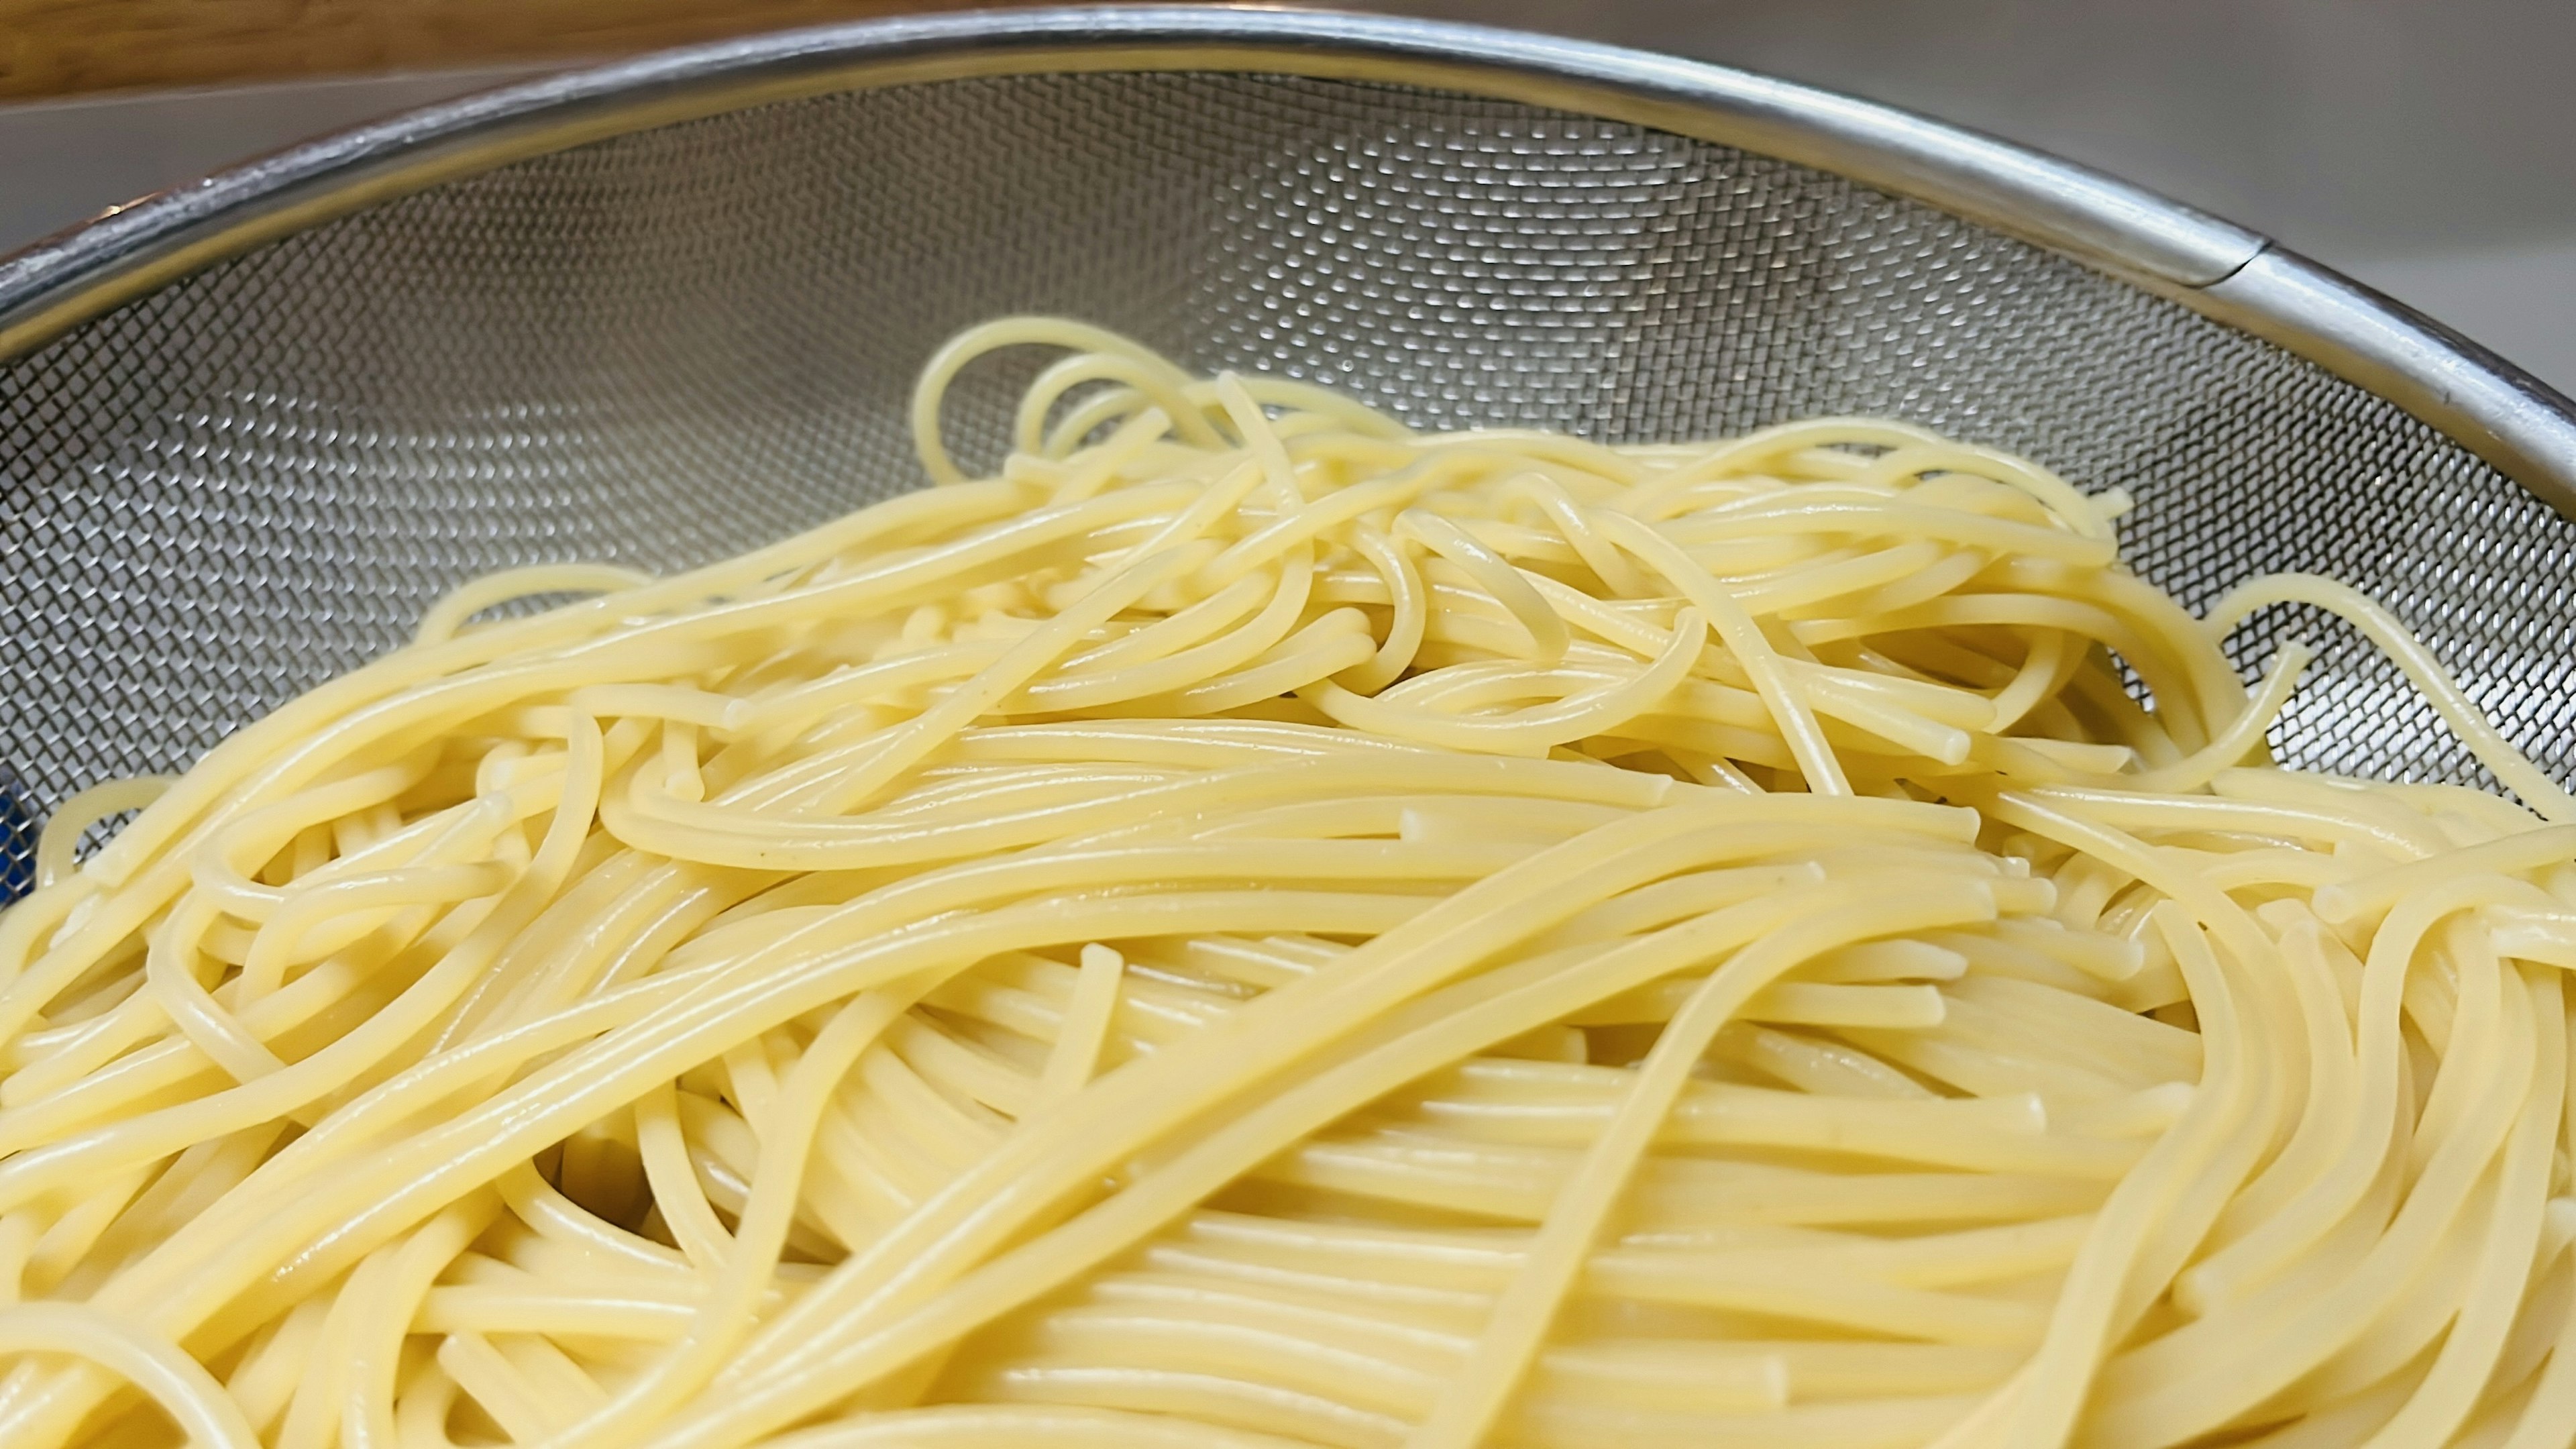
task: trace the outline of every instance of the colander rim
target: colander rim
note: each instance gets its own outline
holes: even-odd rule
[[[383,200],[571,146],[778,100],[974,76],[1139,70],[1261,73],[1388,82],[1602,115],[1835,172],[2061,253],[2299,354],[2393,402],[2473,452],[2564,513],[2576,518],[2576,403],[2458,332],[2255,233],[2091,168],[1891,106],[1741,69],[1492,27],[1421,19],[1228,5],[1152,5],[986,11],[826,25],[685,47],[512,84],[321,137],[121,206],[0,260],[0,364],[32,351],[86,321],[223,259]]]

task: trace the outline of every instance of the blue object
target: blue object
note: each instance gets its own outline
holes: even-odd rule
[[[0,767],[0,906],[8,905],[34,890],[38,826],[27,800],[27,793],[19,778],[5,767]]]

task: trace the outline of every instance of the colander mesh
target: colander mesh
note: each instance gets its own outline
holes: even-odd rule
[[[2124,486],[2140,500],[2126,542],[2144,572],[2197,605],[2248,573],[2300,567],[2335,574],[2385,599],[2422,631],[2508,733],[2562,777],[2576,760],[2576,527],[2397,407],[2289,355],[2068,260],[1832,175],[1627,124],[1439,92],[1265,75],[1102,74],[954,81],[778,104],[581,147],[449,184],[300,233],[166,288],[0,369],[0,789],[30,819],[100,778],[181,767],[231,729],[394,643],[443,589],[480,571],[539,560],[608,559],[664,570],[736,551],[916,482],[902,407],[915,366],[953,328],[1005,311],[1068,312],[1137,334],[1201,368],[1262,366],[1346,388],[1424,426],[1531,422],[1622,441],[1718,434],[1811,413],[1887,413],[2032,455],[2089,487]],[[2343,772],[2485,783],[2399,676],[2337,627],[2265,619],[2244,644],[2250,666],[2284,623],[2328,647],[2312,684],[2274,735],[2286,760]],[[951,438],[991,459],[1014,376],[983,371],[951,407]],[[0,881],[23,869],[24,833],[0,848]]]

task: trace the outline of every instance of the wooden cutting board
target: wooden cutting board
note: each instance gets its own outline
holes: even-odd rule
[[[542,60],[604,57],[770,29],[913,12],[982,8],[967,0],[0,0],[0,102],[144,87],[165,88]]]

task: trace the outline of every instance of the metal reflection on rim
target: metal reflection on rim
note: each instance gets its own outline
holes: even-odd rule
[[[2410,309],[2236,226],[2087,168],[1907,112],[1762,75],[1606,46],[1426,20],[1231,7],[1153,6],[963,14],[832,26],[693,47],[493,90],[302,145],[144,200],[0,261],[0,360],[23,354],[82,322],[223,258],[383,200],[570,146],[783,99],[958,78],[1070,71],[1256,72],[1399,83],[1604,116],[1810,166],[1925,203],[2069,256],[2286,348],[2392,401],[2576,518],[2576,405],[2504,360]]]

